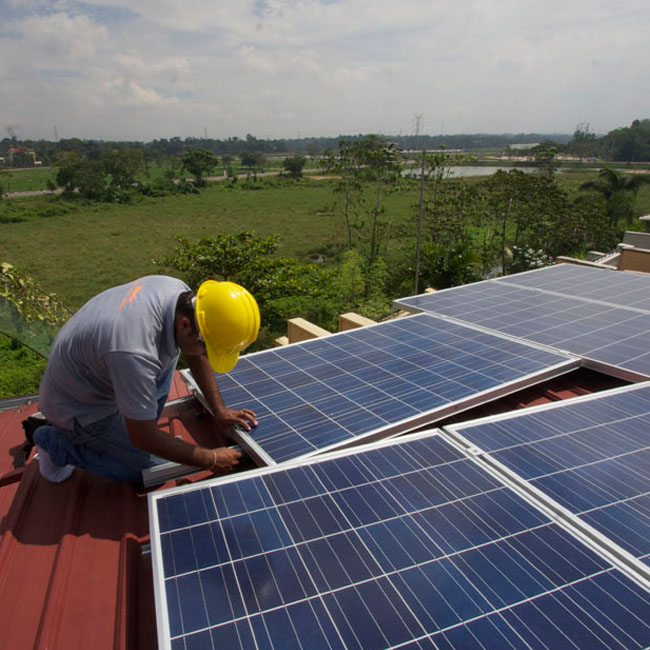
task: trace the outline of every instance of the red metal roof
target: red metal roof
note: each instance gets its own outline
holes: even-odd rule
[[[56,486],[41,479],[36,462],[30,461],[23,469],[13,470],[11,452],[23,443],[21,420],[36,409],[35,403],[0,413],[0,647],[14,650],[37,648],[61,649],[156,648],[155,620],[150,560],[140,551],[148,539],[148,521],[146,492],[131,485],[98,477],[78,468],[69,480]],[[188,429],[200,429],[202,423],[191,414],[192,423],[175,419],[161,424],[176,435],[188,435]],[[186,390],[177,379],[173,397]]]
[[[53,650],[151,649],[157,646],[150,556],[142,553],[142,545],[149,541],[146,491],[130,485],[103,479],[78,468],[69,480],[59,485],[50,484],[40,477],[36,462],[31,461],[23,468],[14,471],[12,454],[23,442],[21,420],[37,409],[34,403],[0,412],[0,604],[0,647],[14,650],[39,648]],[[454,422],[554,400],[567,398],[619,385],[624,382],[583,369],[453,417]],[[161,424],[170,433],[201,441],[208,433],[206,420],[189,411]],[[171,398],[187,395],[185,387],[177,375]],[[209,474],[204,472],[184,481],[199,480]]]

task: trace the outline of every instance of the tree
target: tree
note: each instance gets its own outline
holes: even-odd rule
[[[7,170],[0,170],[0,179],[4,178],[6,181],[6,193],[10,193],[11,189],[11,184],[10,180],[12,176],[11,172]],[[3,184],[0,184],[0,200],[2,197],[3,191]]]
[[[570,224],[558,224],[556,235],[559,241],[563,241],[564,249],[555,254],[573,253],[593,249],[603,251],[613,250],[619,240],[617,228],[611,225],[604,199],[594,193],[582,193],[573,199],[570,212],[571,218]]]
[[[534,153],[536,162],[539,164],[539,170],[542,174],[546,174],[552,177],[559,167],[559,163],[556,158],[559,149],[552,143],[543,143],[547,146],[540,145]]]
[[[56,177],[57,184],[63,188],[65,195],[72,196],[76,189],[84,199],[95,200],[102,199],[105,195],[107,187],[105,169],[103,163],[99,161],[89,161],[80,159],[77,154],[71,153],[65,155],[59,162],[59,167]]]
[[[418,180],[419,190],[419,201],[418,205],[414,271],[415,279],[415,293],[419,291],[420,273],[420,264],[422,257],[423,227],[426,219],[427,232],[423,237],[444,246],[453,246],[457,240],[465,239],[468,221],[465,209],[457,210],[465,201],[459,199],[468,186],[452,181],[453,167],[468,162],[473,157],[462,154],[451,154],[444,151],[428,154],[423,151],[421,155],[420,171]]]
[[[58,329],[72,314],[52,295],[47,294],[36,284],[34,280],[22,271],[9,263],[3,262],[0,266],[0,333],[28,347],[41,356],[47,358],[51,344]]]
[[[343,254],[338,273],[336,300],[338,304],[338,312],[356,311],[369,318],[378,319],[386,316],[390,313],[391,305],[385,290],[388,277],[388,272],[385,261],[380,257],[370,264],[357,249],[350,249]]]
[[[285,320],[291,316],[300,315],[321,322],[333,323],[336,305],[332,298],[335,294],[330,272],[315,265],[304,265],[293,259],[271,257],[278,247],[279,235],[263,237],[253,232],[241,232],[236,234],[223,233],[211,238],[204,237],[194,242],[180,236],[176,238],[178,245],[172,255],[155,263],[170,267],[182,273],[189,285],[196,289],[205,278],[216,278],[234,281],[244,286],[255,296],[261,311],[263,324],[276,330],[286,327]]]
[[[30,153],[26,151],[19,151],[13,155],[12,167],[20,168],[27,167],[31,167],[35,166],[34,156]]]
[[[222,156],[222,162],[224,170],[224,174],[230,177],[233,176],[233,171],[232,164],[235,160],[234,156],[226,154]]]
[[[429,286],[439,289],[443,289],[481,280],[479,259],[469,240],[455,242],[449,245],[442,244],[429,240],[422,247],[422,255],[420,272],[423,285]]]
[[[362,165],[360,172],[363,181],[369,188],[368,194],[362,198],[362,218],[358,224],[359,236],[361,240],[366,239],[368,264],[372,265],[378,257],[384,240],[390,226],[390,217],[386,217],[385,197],[398,189],[401,176],[401,161],[393,145],[384,142],[371,135],[357,142],[360,148]]]
[[[172,155],[167,155],[163,154],[158,157],[158,162],[163,171],[163,177],[170,183],[175,182],[179,177],[183,166],[183,162],[178,156]]]
[[[306,146],[306,150],[309,157],[313,159],[317,158],[320,154],[322,150],[321,146],[315,141],[309,141]]]
[[[597,144],[595,134],[589,131],[589,122],[577,124],[572,140],[567,145],[567,151],[576,155],[581,159],[595,156],[597,152]]]
[[[185,274],[190,285],[196,289],[205,278],[211,277],[226,280],[236,280],[243,271],[261,257],[269,256],[277,250],[279,235],[261,236],[254,232],[244,231],[236,234],[222,233],[213,237],[203,237],[193,242],[180,235],[176,237],[177,245],[172,255],[155,262],[159,264],[169,266]]]
[[[137,175],[143,171],[144,167],[144,158],[142,150],[134,150],[128,149],[123,151],[108,152],[103,155],[102,160],[106,173],[110,174],[111,178],[110,186],[114,189],[124,190],[130,190],[133,186],[136,180]]]
[[[183,154],[182,159],[183,168],[193,175],[195,180],[195,184],[200,187],[205,185],[204,175],[213,171],[218,164],[218,158],[212,153],[204,149],[195,148]]]
[[[243,166],[247,167],[252,170],[262,170],[264,166],[265,162],[265,156],[260,152],[245,152],[240,155],[240,159]]]
[[[348,248],[353,249],[353,225],[356,220],[357,207],[360,203],[362,187],[359,177],[359,170],[360,164],[355,155],[355,151],[349,143],[341,140],[338,152],[330,149],[326,153],[323,161],[327,172],[341,178],[334,188],[334,192],[342,198],[334,204],[339,205],[344,217],[346,229]]]
[[[631,225],[634,215],[634,205],[637,193],[642,185],[650,183],[650,179],[644,175],[629,176],[611,168],[606,167],[600,170],[598,179],[583,183],[579,188],[583,190],[591,190],[596,192],[604,198],[611,226],[617,226],[622,218],[626,224]]]
[[[327,152],[324,162],[327,171],[341,177],[334,191],[343,198],[340,207],[345,219],[348,242],[348,248],[359,246],[365,249],[364,253],[370,264],[378,257],[383,242],[390,226],[390,219],[386,217],[384,199],[387,194],[397,189],[401,171],[400,159],[394,147],[378,136],[371,135],[352,141],[340,140],[338,152],[331,151]]]
[[[77,173],[81,160],[76,153],[69,153],[61,157],[58,162],[58,169],[56,177],[56,183],[62,188],[65,195],[72,195],[77,187]]]
[[[600,143],[600,147],[603,154],[607,159],[614,161],[623,161],[627,162],[650,161],[650,119],[637,120],[633,121],[629,127],[619,128],[609,132]]]
[[[91,200],[101,200],[105,195],[107,187],[106,176],[104,166],[100,161],[82,161],[77,170],[77,177],[76,182],[79,193],[83,198]]]
[[[303,168],[306,163],[306,158],[299,154],[289,157],[285,158],[283,162],[283,167],[286,172],[293,178],[298,179],[302,177],[302,172]]]
[[[474,212],[475,224],[484,235],[489,231],[492,243],[497,250],[502,274],[519,271],[548,263],[559,255],[581,253],[590,243],[609,240],[608,230],[604,222],[604,212],[597,202],[572,201],[570,196],[558,185],[554,176],[547,174],[526,174],[518,170],[512,170],[507,173],[501,170],[479,185],[479,204]]]

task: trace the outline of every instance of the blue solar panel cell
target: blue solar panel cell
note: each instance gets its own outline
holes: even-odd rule
[[[650,553],[650,543],[642,539],[650,530],[650,433],[650,384],[646,383],[525,412],[452,427],[450,429],[489,454],[558,503],[638,558]]]
[[[150,495],[152,518],[167,529],[152,537],[159,598],[163,599],[165,630],[160,647],[185,648],[227,643],[229,648],[331,648],[456,647],[465,638],[483,647],[521,647],[523,640],[539,648],[556,648],[579,639],[604,648],[615,638],[622,648],[642,647],[650,644],[650,624],[636,615],[650,606],[649,596],[606,562],[436,435],[420,435],[296,467],[274,468],[249,477],[238,477]],[[187,517],[190,504],[214,502],[214,520],[197,524]]]
[[[500,618],[504,624],[498,626],[499,631],[512,647],[541,647],[541,638],[548,647],[563,648],[567,647],[613,649],[635,647],[643,631],[638,630],[639,622],[631,612],[622,610],[617,599],[606,590],[619,586],[617,596],[634,607],[648,607],[647,594],[633,583],[621,585],[616,575],[610,572],[544,597],[535,599],[504,611],[491,619]],[[487,648],[497,640],[485,635],[492,632],[478,621],[464,625],[478,643],[485,643]],[[461,637],[444,634],[452,644]],[[626,623],[630,623],[632,627],[626,628]],[[438,643],[439,637],[433,637]]]
[[[650,280],[645,274],[621,273],[611,269],[601,269],[569,264],[560,264],[531,272],[512,275],[497,279],[500,282],[519,287],[527,287],[568,296],[575,296],[602,304],[625,306],[650,311]]]
[[[637,558],[642,558],[650,554],[650,495],[644,495],[586,512],[582,515],[582,519],[596,528],[607,532],[608,536],[618,544],[627,549]]]
[[[650,310],[650,278],[639,275],[563,264],[547,268],[398,300],[397,303],[411,309],[421,310],[454,318],[505,334],[570,352],[598,362],[650,377],[650,355],[647,351],[647,323]]]
[[[249,355],[242,359],[233,371],[219,380],[224,402],[234,406],[250,406],[258,416],[259,426],[250,432],[239,432],[242,443],[261,463],[272,464],[310,455],[370,436],[376,438],[389,436],[423,424],[435,416],[456,410],[464,402],[481,403],[492,391],[513,390],[512,383],[533,383],[540,374],[560,374],[577,364],[575,359],[428,315],[423,314],[288,347]]]

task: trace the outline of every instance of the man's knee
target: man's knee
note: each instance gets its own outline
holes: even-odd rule
[[[33,434],[34,440],[36,446],[47,451],[53,462],[57,465],[63,466],[68,464],[72,461],[64,445],[61,444],[62,440],[62,434],[58,428],[51,425],[44,425],[37,428]]]
[[[35,429],[33,436],[35,445],[36,445],[49,451],[51,443],[51,431],[52,427],[48,425],[44,425]]]

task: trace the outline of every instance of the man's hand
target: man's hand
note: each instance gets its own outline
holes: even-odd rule
[[[209,453],[205,455],[207,459],[203,468],[215,472],[230,471],[234,469],[238,463],[242,455],[241,452],[225,447],[216,448],[207,450]]]
[[[251,410],[246,408],[238,410],[227,408],[221,408],[215,415],[215,419],[219,425],[223,428],[224,432],[229,432],[229,427],[235,425],[241,426],[244,430],[249,431],[253,427],[257,426],[256,414]]]
[[[194,445],[159,430],[155,420],[138,421],[125,417],[125,421],[130,438],[134,445],[151,453],[171,461],[187,465],[198,467],[216,472],[229,471],[235,468],[242,454],[238,451],[226,447],[208,448]]]

